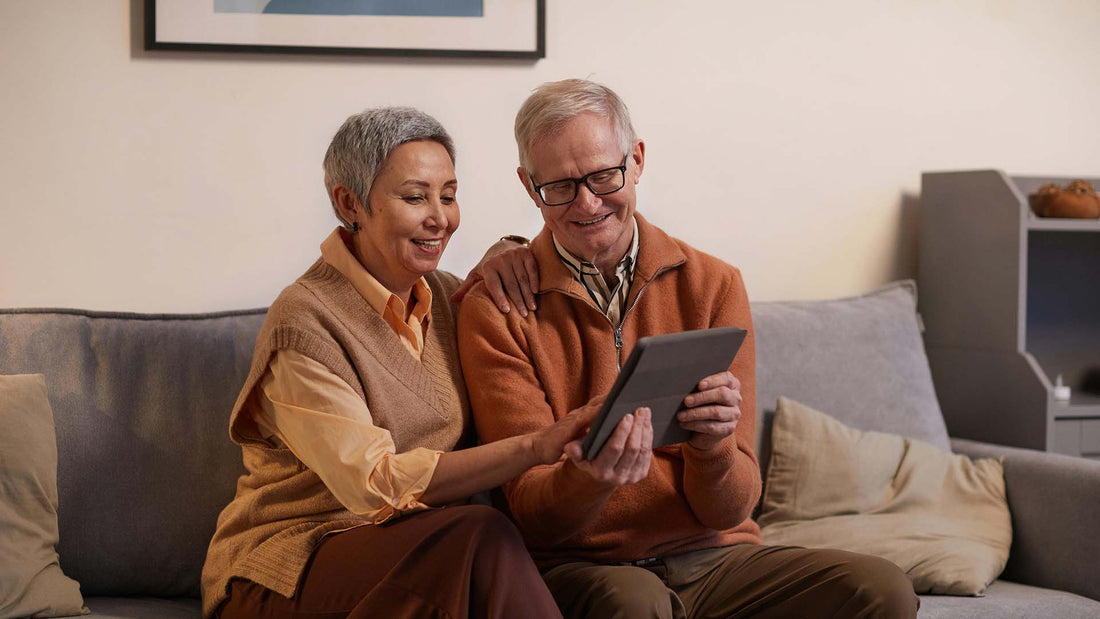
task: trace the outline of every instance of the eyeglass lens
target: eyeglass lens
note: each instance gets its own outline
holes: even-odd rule
[[[617,167],[592,173],[582,178],[591,192],[596,195],[603,195],[615,192],[624,186],[625,180],[622,168]],[[567,179],[545,185],[540,188],[541,197],[546,204],[551,206],[569,203],[576,198],[578,187],[577,180]]]

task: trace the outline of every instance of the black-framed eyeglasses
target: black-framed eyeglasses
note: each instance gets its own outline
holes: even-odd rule
[[[582,177],[561,179],[534,186],[535,191],[546,206],[558,206],[570,203],[576,198],[580,183],[584,183],[594,195],[605,195],[613,193],[625,187],[625,173],[628,155],[624,155],[622,162],[619,166],[604,169],[589,173]]]

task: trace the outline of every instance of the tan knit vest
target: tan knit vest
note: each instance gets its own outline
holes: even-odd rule
[[[432,312],[420,361],[413,357],[399,338],[343,275],[321,259],[272,303],[256,341],[252,367],[230,417],[230,437],[241,446],[246,473],[238,482],[236,498],[221,512],[202,573],[203,613],[208,618],[226,597],[230,578],[244,577],[288,598],[294,595],[308,559],[324,534],[365,524],[363,520],[343,507],[314,472],[304,466],[288,449],[278,448],[262,439],[249,415],[240,414],[277,350],[292,349],[321,363],[364,397],[376,425],[391,432],[398,453],[419,447],[449,451],[472,444],[473,430],[456,348],[454,308],[448,298],[460,283],[454,276],[438,270],[425,277],[433,294]]]

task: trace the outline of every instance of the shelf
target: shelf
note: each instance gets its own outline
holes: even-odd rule
[[[1056,402],[1051,406],[1055,419],[1069,419],[1100,418],[1100,396],[1083,393],[1074,393],[1069,403]]]
[[[998,170],[929,172],[922,175],[920,244],[918,276],[919,308],[925,324],[925,345],[945,420],[952,436],[1079,456],[1100,457],[1100,395],[1080,390],[1100,368],[1100,228],[1100,219],[1041,218],[1030,210],[1029,197],[1049,182],[1064,186],[1076,178],[1047,176],[1009,176]],[[1070,402],[1053,401],[1051,385],[1059,375],[1074,392]],[[1100,178],[1077,177],[1100,187]]]
[[[1031,214],[1028,219],[1027,226],[1029,230],[1054,231],[1081,232],[1100,232],[1100,220],[1096,219],[1076,219],[1054,218],[1042,218]]]
[[[1043,218],[1036,215],[1030,208],[1027,198],[1045,184],[1054,183],[1063,186],[1079,178],[1088,182],[1095,187],[1100,185],[1100,179],[1085,177],[1051,177],[1029,176],[1013,176],[1008,178],[1014,187],[1019,200],[1019,208],[1026,213],[1027,221],[1026,227],[1030,230],[1059,231],[1090,232],[1100,232],[1100,219]]]

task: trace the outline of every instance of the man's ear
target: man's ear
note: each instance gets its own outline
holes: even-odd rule
[[[355,220],[357,216],[358,199],[353,191],[344,185],[338,184],[333,187],[331,199],[341,217],[344,221],[349,223]]]
[[[533,188],[533,182],[525,169],[521,166],[519,166],[516,171],[519,178],[530,198],[535,202],[536,206],[541,206],[541,203]]]
[[[641,140],[637,140],[632,148],[631,157],[636,167],[637,171],[634,178],[634,183],[637,184],[643,171],[644,167],[645,143]]]

